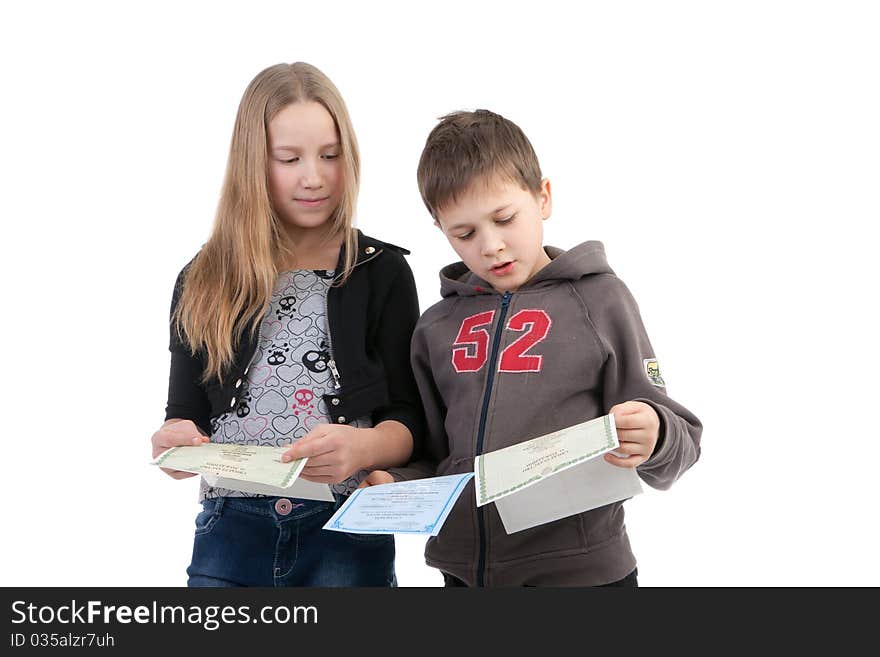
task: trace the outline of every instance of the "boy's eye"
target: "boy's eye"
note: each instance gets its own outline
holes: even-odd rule
[[[457,236],[457,239],[463,240],[467,240],[471,238],[473,236],[474,232],[475,231],[470,231],[468,232]]]
[[[513,214],[508,217],[501,219],[496,220],[496,223],[501,224],[505,224],[509,223],[515,219],[516,215],[517,214]]]

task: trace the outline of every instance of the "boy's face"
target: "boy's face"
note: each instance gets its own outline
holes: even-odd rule
[[[498,292],[515,291],[550,261],[543,247],[543,221],[550,216],[551,208],[550,182],[546,179],[542,180],[540,192],[535,195],[515,184],[496,177],[490,180],[488,186],[478,182],[457,200],[438,212],[436,223],[444,233],[454,250],[471,271],[489,283]]]

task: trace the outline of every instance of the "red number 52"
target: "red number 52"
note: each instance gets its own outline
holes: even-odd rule
[[[526,333],[509,345],[502,353],[499,362],[499,371],[508,372],[540,372],[543,364],[543,356],[525,353],[547,337],[552,321],[545,311],[530,309],[520,311],[511,317],[506,328],[517,332],[526,331]],[[494,310],[476,314],[464,319],[454,343],[452,353],[452,363],[458,373],[479,371],[488,359],[489,332],[486,327],[490,326],[495,314]]]

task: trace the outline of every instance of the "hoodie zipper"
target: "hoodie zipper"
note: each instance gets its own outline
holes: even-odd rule
[[[504,323],[512,294],[508,291],[502,296],[498,323],[497,323],[493,340],[486,386],[479,423],[476,451],[475,455],[482,455],[486,421],[489,403],[494,382],[495,369],[501,337],[503,333]],[[479,549],[479,558],[477,566],[477,587],[484,587],[486,552],[485,507],[478,507]]]

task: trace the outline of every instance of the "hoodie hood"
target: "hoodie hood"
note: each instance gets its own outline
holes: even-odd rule
[[[519,290],[536,289],[554,284],[561,279],[574,281],[592,274],[613,273],[607,261],[603,244],[599,241],[587,241],[567,251],[551,246],[543,247],[552,261],[539,271],[535,276],[522,286]],[[471,272],[462,261],[444,267],[440,273],[442,297],[459,296],[473,296],[483,294],[497,294],[490,284]]]

